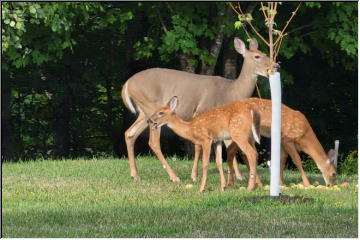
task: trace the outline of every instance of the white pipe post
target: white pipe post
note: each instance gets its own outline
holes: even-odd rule
[[[271,137],[271,163],[270,170],[271,174],[270,179],[270,196],[274,196],[278,197],[280,194],[280,159],[281,137],[281,89],[280,72],[275,72],[270,74],[269,78],[271,95],[272,104]]]

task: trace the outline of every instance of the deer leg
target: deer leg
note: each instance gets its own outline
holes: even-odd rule
[[[301,159],[295,146],[294,143],[290,143],[288,142],[283,144],[285,151],[287,151],[289,155],[290,155],[293,162],[295,164],[299,171],[301,175],[302,179],[302,184],[305,186],[309,186],[310,184],[310,183],[303,169]]]
[[[209,165],[209,159],[211,148],[211,141],[206,141],[206,142],[202,144],[202,178],[200,188],[200,192],[202,192],[206,189],[205,188],[207,177],[207,173]]]
[[[238,163],[236,156],[236,150],[235,153],[233,156],[234,160],[233,158],[233,165],[235,166],[233,166],[235,173],[236,178],[239,180],[243,180],[244,178],[241,173]],[[228,149],[229,146],[231,146],[232,141],[230,140],[224,140],[225,145]],[[237,148],[235,143],[235,146],[233,146]]]
[[[163,155],[161,150],[160,143],[160,133],[161,129],[160,128],[156,129],[151,129],[150,127],[150,132],[149,145],[160,161],[164,169],[165,169],[169,176],[171,181],[174,182],[179,182],[180,180],[170,166]]]
[[[137,172],[136,162],[135,161],[134,146],[135,142],[138,137],[144,130],[147,126],[148,126],[146,122],[145,115],[142,113],[140,113],[137,119],[125,132],[125,140],[127,148],[128,155],[130,167],[130,173],[132,178],[136,180],[140,179]]]
[[[199,145],[195,144],[195,150],[194,161],[192,170],[191,177],[194,182],[197,180],[198,172],[198,163],[201,150],[201,145]]]
[[[247,190],[251,190],[255,189],[256,183],[256,179],[257,173],[256,175],[257,159],[257,152],[251,144],[246,140],[242,139],[238,137],[233,137],[233,139],[237,144],[240,149],[246,156],[248,162],[249,170],[249,180]]]
[[[216,164],[219,171],[220,177],[220,181],[221,191],[224,191],[226,186],[225,180],[224,173],[222,165],[222,142],[220,141],[216,143]]]
[[[285,151],[283,145],[281,148],[281,156],[280,154],[281,160],[280,177],[280,185],[284,185],[284,178],[283,174],[287,158],[289,154]]]
[[[233,160],[234,162],[235,157],[234,157],[238,149],[236,143],[232,142],[227,149],[227,158],[228,176],[228,180],[227,184],[228,184],[230,188],[234,188],[234,165]]]

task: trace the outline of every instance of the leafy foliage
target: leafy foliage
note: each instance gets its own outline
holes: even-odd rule
[[[348,155],[341,155],[340,158],[339,169],[340,173],[346,175],[350,175],[357,174],[358,172],[358,152],[357,150],[353,150],[355,151],[351,151]]]
[[[244,3],[244,9],[255,9],[243,19],[237,19],[226,3],[125,2],[2,2],[2,109],[3,120],[4,137],[10,140],[2,143],[10,152],[9,159],[49,157],[66,157],[126,154],[123,133],[131,121],[131,116],[123,107],[120,96],[121,88],[126,79],[137,72],[152,67],[165,67],[179,69],[179,56],[184,55],[198,74],[202,65],[215,64],[215,75],[225,75],[225,59],[232,57],[232,63],[239,74],[242,58],[239,54],[231,56],[228,52],[234,52],[233,37],[237,36],[245,41],[249,39],[242,29],[241,23],[251,32],[244,20],[249,20],[262,33],[267,28],[262,19],[262,12],[256,10],[256,3]],[[335,138],[341,140],[343,152],[348,152],[356,148],[357,137],[354,130],[357,126],[357,91],[357,3],[335,3],[305,2],[291,24],[282,43],[279,57],[282,67],[281,72],[283,83],[284,103],[303,112],[307,116],[324,147]],[[283,3],[279,8],[276,28],[280,29],[298,3]],[[211,56],[211,46],[222,27],[224,34],[219,57]],[[260,93],[264,98],[269,94],[267,81],[259,78]],[[147,154],[147,141],[138,140],[140,150]],[[260,50],[266,52],[267,48],[258,38]],[[171,146],[167,150],[182,155],[178,150]]]

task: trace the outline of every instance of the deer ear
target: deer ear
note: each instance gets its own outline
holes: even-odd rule
[[[177,96],[172,97],[169,101],[168,104],[167,104],[172,112],[174,112],[174,111],[176,108],[178,104],[178,100],[179,101]]]
[[[258,48],[258,43],[256,39],[254,38],[253,38],[250,43],[249,48],[249,50],[257,50]]]
[[[238,38],[234,38],[234,46],[237,52],[243,55],[244,55],[246,51],[246,47],[243,41]]]
[[[335,165],[336,168],[337,166],[337,154],[336,150],[332,149],[330,149],[328,153],[328,157],[331,163]]]

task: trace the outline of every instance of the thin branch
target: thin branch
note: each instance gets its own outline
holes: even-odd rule
[[[158,8],[156,8],[156,11],[160,22],[165,33],[168,32],[168,31],[165,24],[164,23],[164,22],[161,16],[160,12]]]
[[[266,11],[265,13],[263,2],[261,2],[261,9],[264,15],[264,18],[266,19],[269,17],[266,15]]]
[[[285,34],[284,35],[284,36],[289,34],[293,32],[295,32],[299,30],[300,30],[313,26],[313,24],[307,24],[302,26],[301,26],[290,31]]]
[[[317,30],[313,31],[312,31],[304,34],[299,37],[301,38],[311,34],[318,32]]]
[[[166,4],[169,9],[172,14],[174,11],[170,5],[169,2],[166,2]]]
[[[236,10],[233,6],[231,2],[227,2],[233,10],[235,12],[236,12],[237,15],[241,15],[241,13]],[[251,37],[243,24],[241,24],[241,25],[245,32],[249,40],[250,38],[251,40]]]
[[[251,21],[246,20],[246,21],[255,33],[266,45],[270,46],[268,42],[261,36],[252,24]],[[240,11],[242,16],[245,17],[247,16],[242,12],[240,5],[240,4],[238,1],[239,9]]]
[[[257,82],[255,84],[258,95],[261,100],[262,97],[261,96]]]
[[[281,32],[279,36],[276,40],[274,44],[275,45],[276,45],[278,41],[279,41],[287,27],[288,27],[289,24],[292,20],[298,10],[302,3],[301,1],[297,7],[293,13],[292,11],[292,14],[290,18],[287,22],[285,26]]]
[[[241,15],[233,6],[231,2],[227,2],[230,6],[236,13],[236,14]]]
[[[275,48],[274,61],[276,64],[276,59],[280,50],[281,42],[282,44],[283,37],[281,37],[278,45],[275,46],[276,50]]]

